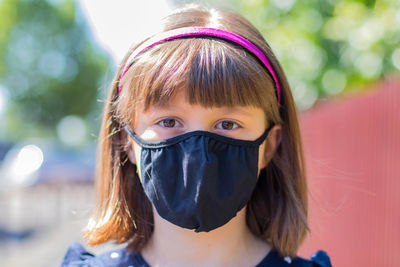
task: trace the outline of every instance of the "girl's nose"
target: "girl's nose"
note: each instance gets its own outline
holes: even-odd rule
[[[187,132],[196,131],[213,131],[214,126],[213,123],[212,116],[205,111],[199,110],[195,110],[198,112],[194,112],[197,114],[191,116],[191,119],[187,121]]]
[[[188,132],[197,131],[211,131],[210,127],[208,125],[199,123],[199,124],[194,125],[189,127]]]

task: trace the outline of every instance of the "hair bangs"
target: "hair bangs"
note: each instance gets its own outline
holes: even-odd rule
[[[189,103],[202,105],[207,107],[234,106],[254,106],[264,108],[276,100],[274,85],[266,70],[257,62],[255,58],[241,47],[224,40],[218,40],[206,37],[191,38],[190,40],[184,38],[159,44],[138,56],[133,65],[125,76],[129,98],[141,103],[145,111],[151,105],[164,105],[179,91],[184,90]],[[265,90],[270,91],[267,95]]]

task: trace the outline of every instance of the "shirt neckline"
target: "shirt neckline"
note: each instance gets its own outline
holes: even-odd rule
[[[265,256],[255,267],[261,267],[277,257],[277,251],[273,248],[271,248],[267,254]],[[141,253],[137,252],[134,256],[138,263],[146,267],[150,267],[150,266],[142,256]]]

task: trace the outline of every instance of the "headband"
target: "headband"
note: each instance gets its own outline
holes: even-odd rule
[[[119,79],[121,81],[123,77],[133,63],[134,59],[140,54],[146,50],[156,45],[169,40],[186,37],[195,36],[206,36],[215,37],[231,41],[235,43],[240,45],[245,48],[260,60],[266,68],[273,79],[275,83],[277,97],[278,99],[278,103],[281,103],[281,91],[277,76],[272,66],[267,58],[263,52],[257,47],[252,43],[246,39],[234,33],[219,29],[214,28],[198,27],[185,27],[163,32],[154,36],[149,39],[136,48],[127,60]],[[121,85],[119,82],[118,89],[118,95],[121,91]]]

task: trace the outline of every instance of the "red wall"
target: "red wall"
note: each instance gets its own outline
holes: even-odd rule
[[[315,108],[301,114],[301,126],[306,158],[310,195],[310,224],[312,232],[300,250],[300,254],[307,257],[318,249],[326,250],[331,258],[333,266],[348,267],[360,266],[365,267],[400,266],[400,78],[392,78],[363,93],[319,103]]]

